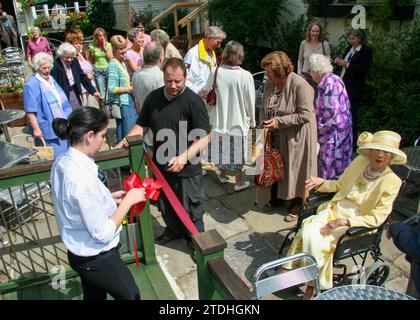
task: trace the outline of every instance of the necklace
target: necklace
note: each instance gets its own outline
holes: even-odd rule
[[[375,180],[380,176],[381,172],[376,171],[370,166],[372,165],[368,165],[364,171],[363,173],[363,177],[368,180],[373,181],[371,180]]]

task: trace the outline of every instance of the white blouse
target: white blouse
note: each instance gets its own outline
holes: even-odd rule
[[[116,212],[117,206],[109,190],[98,177],[98,167],[93,160],[83,153],[71,147],[57,158],[52,166],[51,178],[53,201],[58,224],[63,242],[68,250],[77,256],[92,256],[111,249],[117,246],[119,242],[119,234],[122,229],[121,225],[117,230],[115,223],[109,218]]]

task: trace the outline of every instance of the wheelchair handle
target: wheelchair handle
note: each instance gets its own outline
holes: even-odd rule
[[[264,272],[271,269],[278,267],[286,263],[298,260],[305,259],[309,259],[312,263],[313,264],[317,264],[317,262],[315,258],[311,255],[307,253],[299,253],[294,255],[274,260],[275,261],[268,262],[259,267],[255,273],[253,277],[253,283],[254,283],[259,280],[259,279]]]

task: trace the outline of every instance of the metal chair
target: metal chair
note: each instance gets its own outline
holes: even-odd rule
[[[314,281],[315,294],[320,295],[320,288],[318,274],[318,268],[317,263],[314,257],[306,253],[300,253],[295,255],[275,260],[264,264],[258,268],[254,275],[252,280],[253,288],[253,300],[260,299],[269,294],[302,284],[310,281]],[[277,269],[282,265],[289,262],[297,261],[298,260],[309,260],[310,263],[298,268],[278,274]]]
[[[17,217],[17,224],[24,225],[31,236],[35,241],[36,239],[35,235],[25,222],[29,219],[24,217],[24,211],[34,204],[44,196],[50,192],[50,185],[46,182],[37,183],[27,184],[22,186],[12,187],[4,189],[0,189],[0,200],[12,206],[16,213],[16,217],[7,217],[11,219],[5,219],[7,224],[11,225]],[[46,191],[42,192],[43,188]],[[30,218],[33,218],[32,214]]]

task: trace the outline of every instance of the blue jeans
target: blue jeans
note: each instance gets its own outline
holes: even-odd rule
[[[134,126],[136,123],[138,117],[134,104],[131,94],[129,94],[129,104],[127,105],[121,105],[121,111],[122,119],[117,119],[116,122],[117,126],[116,131],[118,141],[121,141],[129,132]]]
[[[95,78],[96,88],[100,91],[101,95],[102,98],[105,99],[106,85],[108,78],[108,72],[107,70],[103,70],[97,69],[95,67],[94,73],[95,71]]]

